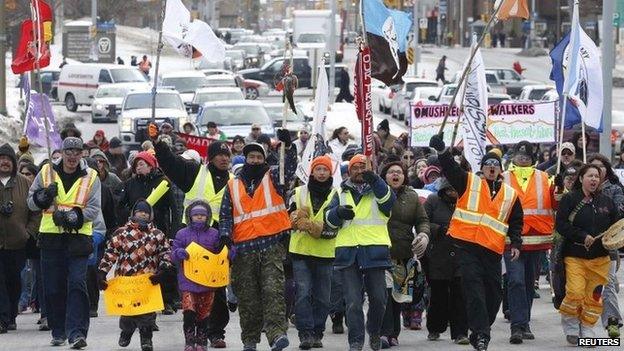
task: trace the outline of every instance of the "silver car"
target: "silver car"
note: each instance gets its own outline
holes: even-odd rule
[[[107,84],[99,86],[91,106],[91,119],[92,123],[105,122],[116,122],[119,114],[121,111],[121,105],[127,93],[136,90],[144,90],[149,89],[149,83],[120,83],[118,84]]]
[[[404,112],[411,98],[411,94],[414,89],[418,87],[437,87],[438,83],[433,80],[410,77],[404,77],[403,79],[405,83],[401,86],[394,87],[393,91],[395,91],[392,100],[390,109],[391,117],[403,120],[405,115]]]

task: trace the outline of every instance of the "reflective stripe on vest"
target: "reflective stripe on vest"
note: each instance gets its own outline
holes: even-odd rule
[[[184,202],[184,211],[193,202],[199,200],[205,201],[210,205],[212,213],[212,220],[218,221],[219,217],[221,203],[226,187],[224,186],[219,192],[215,193],[212,177],[207,167],[202,166],[196,177],[192,187],[185,195]],[[183,216],[183,223],[186,223],[186,216]],[[233,175],[229,173],[229,179],[233,179]]]
[[[290,221],[283,198],[276,190],[270,177],[270,172],[267,172],[263,178],[260,185],[255,190],[252,196],[248,194],[243,181],[237,178],[231,179],[228,183],[233,209],[233,242],[239,242],[251,240],[260,237],[274,235],[290,229],[291,225]]]
[[[57,173],[53,171],[53,178],[50,180],[50,175],[49,164],[47,164],[41,169],[43,185],[45,187],[49,186],[53,182],[57,184],[58,192],[55,203],[46,210],[43,211],[42,218],[39,229],[40,233],[53,234],[59,234],[65,231],[60,227],[56,226],[52,217],[55,210],[67,211],[75,207],[84,209],[88,202],[88,196],[91,190],[93,184],[97,178],[97,174],[93,169],[88,169],[86,175],[77,179],[66,193],[63,183],[59,178]],[[77,232],[85,235],[92,235],[92,221],[85,221],[83,225]]]
[[[289,244],[289,252],[302,255],[325,258],[333,258],[335,255],[335,238],[331,239],[315,238],[307,233],[300,231],[292,231]],[[313,214],[312,204],[309,196],[308,190],[306,185],[295,188],[295,197],[294,197],[297,209],[308,208],[309,220],[319,223],[323,223],[324,211],[333,198],[337,189],[333,188],[325,201],[319,209],[316,214]]]
[[[523,246],[528,245],[535,245],[552,244],[553,242],[553,235],[551,234],[549,235],[523,235],[522,238],[522,244]],[[506,244],[510,244],[510,241],[508,237],[506,239]]]
[[[352,247],[361,246],[382,245],[390,247],[391,244],[387,226],[388,218],[383,212],[379,211],[377,202],[372,192],[364,195],[356,205],[350,192],[344,191],[340,193],[340,205],[351,205],[355,213],[354,219],[350,221],[345,221],[338,232],[336,240],[336,247]]]
[[[554,229],[554,213],[550,199],[549,184],[548,178],[545,173],[535,169],[527,187],[526,192],[522,190],[513,172],[507,171],[503,175],[506,184],[514,188],[520,198],[524,213],[523,238],[527,233],[536,234],[540,234],[544,236],[550,235]],[[528,245],[534,245],[527,242],[523,242],[523,246]]]
[[[513,188],[503,183],[501,188],[492,200],[486,181],[469,172],[466,190],[458,200],[448,231],[452,237],[480,245],[499,254],[504,251],[505,239],[509,227],[507,221],[517,195]]]

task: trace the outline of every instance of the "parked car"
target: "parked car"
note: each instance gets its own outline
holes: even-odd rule
[[[261,47],[258,43],[248,42],[238,42],[234,45],[234,49],[241,50],[245,51],[246,57],[245,67],[260,67],[264,62],[264,53]]]
[[[123,100],[121,114],[118,120],[121,141],[127,150],[134,150],[139,149],[142,142],[148,139],[147,132],[147,125],[151,122],[152,110],[152,94],[151,90],[146,90],[142,91],[134,91],[128,92]],[[172,124],[175,131],[178,131],[182,125],[189,121],[188,114],[183,103],[180,95],[177,91],[168,89],[159,89],[156,94],[155,121],[158,125],[166,121]]]
[[[91,119],[92,123],[103,122],[117,122],[118,114],[120,113],[123,100],[128,92],[137,90],[142,91],[148,90],[150,87],[148,83],[120,83],[118,84],[111,84],[101,85],[96,92],[93,102],[91,105]]]
[[[526,79],[521,75],[512,69],[502,68],[492,68],[487,71],[492,71],[496,73],[497,78],[505,85],[507,89],[506,93],[513,97],[513,98],[517,98],[521,93],[523,87],[527,85],[531,85],[542,84],[541,82],[534,81]]]
[[[248,79],[243,79],[242,85],[242,90],[244,93],[246,99],[251,100],[255,100],[260,97],[267,96],[270,90],[268,84],[258,80]]]
[[[42,85],[43,93],[49,96],[53,100],[58,101],[58,83],[60,76],[60,69],[52,68],[41,69],[41,81]],[[39,89],[39,84],[35,74],[35,82],[31,86],[33,90],[38,91]]]
[[[498,77],[495,71],[487,70],[485,72],[486,77],[486,81],[488,85],[489,89],[490,92],[498,94],[507,94],[507,90],[506,86]]]
[[[488,99],[488,105],[494,105],[502,103],[512,103],[513,101],[510,95],[506,94],[490,93],[488,95],[487,101]]]
[[[112,64],[66,64],[61,70],[58,83],[58,99],[64,101],[67,110],[75,112],[80,105],[91,105],[94,96],[100,84],[123,83],[128,83],[135,82],[142,83],[148,81],[146,76],[138,70],[138,68]]]
[[[550,90],[545,93],[540,101],[548,102],[553,101],[558,101],[559,99],[559,95],[556,89],[552,89],[554,90]]]
[[[307,124],[312,119],[305,116],[301,109],[302,102],[299,102],[294,105],[298,112],[296,114],[289,108],[287,109],[286,124],[284,127],[283,122],[284,103],[265,103],[264,105],[267,112],[272,121],[274,128],[285,128],[289,130],[292,138],[296,138],[299,130]]]
[[[439,94],[436,99],[432,99],[432,100],[441,104],[450,104],[453,95],[457,89],[457,84],[453,83],[449,83],[451,84],[447,84],[443,85],[441,90]]]
[[[539,85],[528,85],[524,86],[517,100],[524,101],[541,101],[545,94],[552,90],[557,89],[551,85],[545,85],[541,84]]]
[[[390,109],[391,118],[396,118],[400,120],[404,120],[404,111],[411,98],[411,94],[414,89],[418,87],[437,87],[438,83],[433,80],[411,77],[403,77],[404,85],[392,87],[395,92],[392,98]]]
[[[187,110],[190,113],[200,113],[198,112],[203,104],[207,102],[227,100],[245,100],[242,91],[237,87],[209,87],[207,88],[201,88],[196,90],[194,96],[192,100],[189,104],[186,104]]]
[[[215,122],[230,140],[237,135],[246,135],[250,132],[252,124],[256,123],[261,125],[262,134],[263,133],[273,137],[275,133],[272,123],[261,101],[247,100],[238,100],[236,101],[224,101],[208,102],[203,105],[201,113],[197,115],[194,121],[196,128],[201,136],[207,132],[206,127],[207,122]]]
[[[409,124],[409,119],[411,115],[410,106],[421,104],[431,104],[431,98],[436,98],[440,93],[443,87],[416,87],[410,95],[410,98],[405,105],[404,118],[406,126]]]
[[[238,70],[242,69],[247,68],[245,64],[246,54],[244,50],[226,50],[225,55],[226,57],[230,59],[231,66],[232,70]]]
[[[371,94],[373,107],[377,106],[379,111],[385,113],[389,113],[392,100],[392,98],[395,94],[390,87],[389,87],[384,83],[376,79],[372,78],[371,83]]]
[[[180,94],[182,101],[186,104],[190,103],[193,98],[195,91],[200,88],[208,86],[208,81],[205,75],[200,71],[190,70],[176,72],[162,73],[160,81],[160,86],[165,87],[172,87]]]

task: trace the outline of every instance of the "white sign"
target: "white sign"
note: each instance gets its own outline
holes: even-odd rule
[[[422,29],[427,29],[428,27],[428,19],[426,18],[420,18],[419,21],[419,28]]]
[[[101,54],[105,54],[109,53],[112,47],[112,45],[111,40],[107,37],[103,37],[98,40],[98,49]]]

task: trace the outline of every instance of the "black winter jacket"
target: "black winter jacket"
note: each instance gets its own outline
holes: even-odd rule
[[[460,275],[458,264],[456,258],[456,249],[453,243],[453,239],[447,233],[451,218],[455,208],[455,203],[443,200],[439,195],[444,189],[439,190],[438,194],[430,194],[424,205],[425,210],[429,219],[431,234],[426,256],[427,258],[426,272],[428,279],[439,280],[449,280]]]
[[[607,256],[609,252],[602,246],[602,240],[596,240],[589,250],[585,250],[584,243],[585,238],[588,234],[594,237],[602,233],[618,220],[618,213],[612,199],[599,192],[591,197],[591,201],[582,206],[577,212],[572,222],[569,221],[570,215],[585,197],[581,189],[575,189],[564,195],[560,202],[556,217],[555,230],[564,237],[563,253],[564,257],[576,257],[588,259]]]

